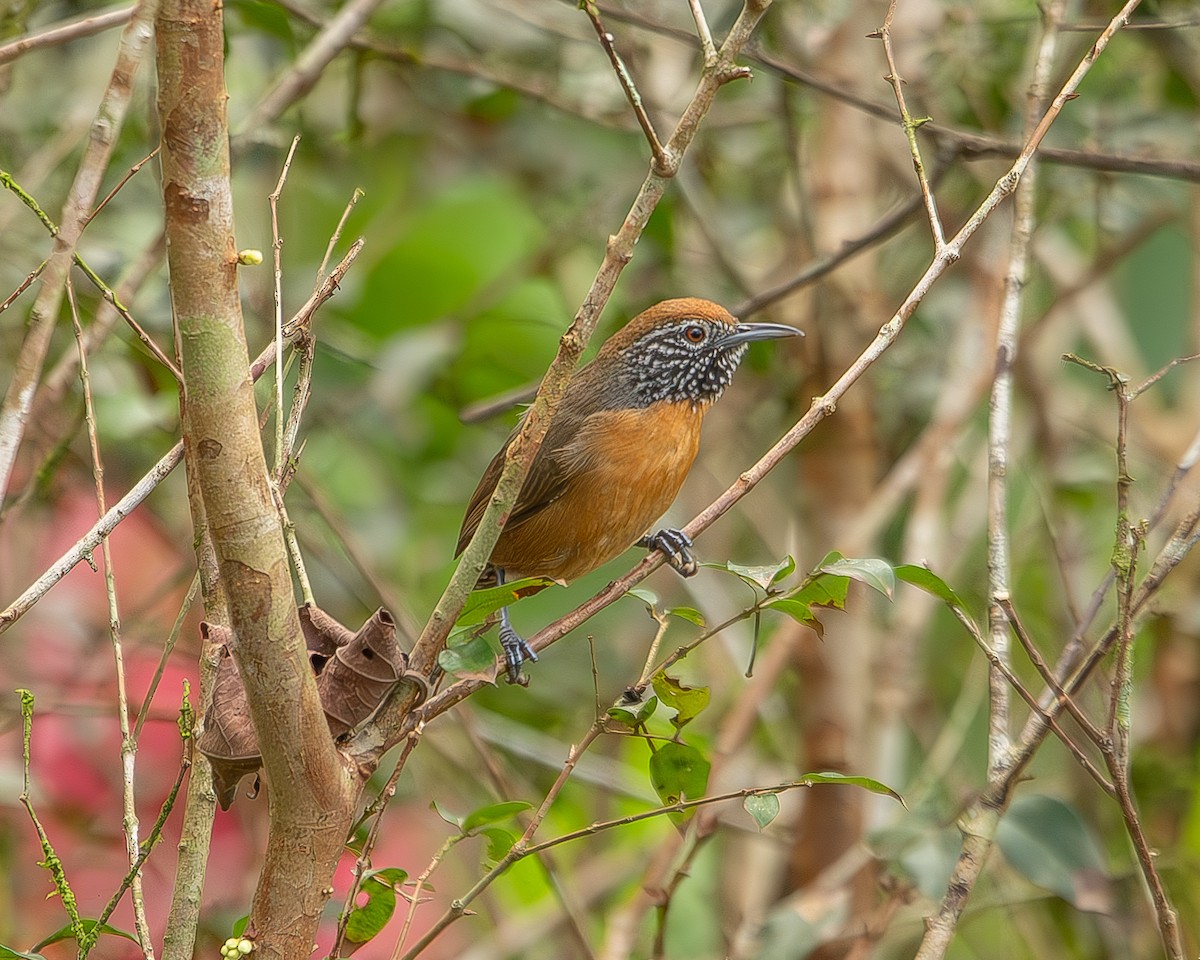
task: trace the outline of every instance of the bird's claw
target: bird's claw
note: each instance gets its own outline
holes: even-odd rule
[[[650,549],[656,549],[663,553],[670,566],[680,575],[686,578],[693,576],[698,572],[698,564],[691,550],[693,542],[689,536],[681,530],[672,528],[665,528],[641,538],[639,544]]]
[[[502,624],[499,633],[499,637],[503,650],[507,674],[507,682],[527,687],[530,679],[522,670],[522,666],[525,661],[537,662],[538,658],[536,654],[524,638],[519,635],[509,624]]]

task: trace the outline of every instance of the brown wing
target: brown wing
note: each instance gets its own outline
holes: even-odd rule
[[[511,529],[528,520],[563,494],[567,484],[567,473],[564,465],[556,454],[573,431],[567,422],[577,418],[558,416],[551,425],[528,474],[505,529]],[[455,557],[462,553],[477,528],[500,476],[508,448],[520,429],[523,419],[513,431],[485,470],[467,508],[457,542]]]

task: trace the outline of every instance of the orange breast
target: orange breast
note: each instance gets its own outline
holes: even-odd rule
[[[541,575],[569,581],[580,577],[628,549],[667,510],[685,480],[697,453],[704,410],[688,404],[662,403],[643,409],[600,412],[589,417],[569,444],[553,452],[571,478],[564,494],[526,521],[503,532],[492,554],[493,564],[521,575]]]

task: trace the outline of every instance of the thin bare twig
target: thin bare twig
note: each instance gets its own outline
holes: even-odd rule
[[[669,161],[630,72],[616,49],[614,36],[607,31],[600,17],[599,10],[591,0],[583,0],[581,7],[589,19],[603,48],[611,63],[624,93],[650,147],[655,171],[662,173],[669,169]],[[709,48],[715,58],[711,35],[708,39]]]
[[[275,459],[273,476],[276,486],[284,473],[283,444],[284,424],[283,391],[284,372],[282,368],[283,354],[282,277],[281,259],[283,242],[280,235],[278,221],[278,202],[285,184],[297,148],[301,139],[298,133],[293,139],[283,164],[275,189],[268,197],[272,232],[274,331],[276,345],[274,371],[275,417]]]
[[[418,906],[422,902],[421,894],[433,873],[456,845],[467,838],[466,834],[461,833],[449,835],[414,882],[413,890],[409,898],[409,907],[404,919],[401,930],[391,954],[392,960],[400,957],[405,943],[411,930]]]
[[[76,245],[83,229],[83,219],[92,207],[133,92],[132,80],[153,34],[150,25],[154,21],[158,0],[140,0],[130,22],[124,30],[113,70],[93,122],[80,164],[63,208],[62,227],[55,239],[54,248],[42,277],[42,284],[30,314],[29,326],[16,360],[14,373],[0,409],[0,506],[6,493],[54,329]]]
[[[312,588],[297,537],[295,525],[291,520],[284,502],[283,492],[280,487],[273,485],[272,489],[288,553],[296,573],[301,591],[302,602],[307,605],[316,604]]]
[[[4,312],[11,307],[14,302],[40,277],[46,266],[46,261],[43,261],[32,271],[25,278],[4,301],[0,302],[0,313]]]
[[[1070,695],[1063,688],[1040,653],[1039,649],[1025,628],[1015,609],[1011,598],[1006,598],[999,601],[1006,617],[1023,648],[1049,690],[1053,692],[1060,705],[1067,710],[1092,741],[1103,750],[1107,737],[1089,718]],[[1034,708],[1040,711],[1042,707],[1040,703]]]
[[[1178,365],[1200,360],[1200,354],[1195,354],[1188,356],[1174,358],[1150,376],[1140,384],[1129,391],[1129,397],[1131,401],[1135,399],[1165,376]]]
[[[891,27],[895,15],[897,0],[889,0],[887,11],[883,23],[873,36],[881,40],[889,72],[885,79],[892,87],[900,113],[902,123],[935,245],[935,252],[941,249],[946,241],[935,198],[931,188],[917,140],[916,132],[918,128],[929,121],[929,117],[913,118],[908,109],[903,92],[903,81],[897,68],[891,36]]]
[[[186,618],[199,592],[200,583],[198,572],[193,575],[191,584],[180,606],[166,640],[155,671],[139,709],[132,737],[135,744],[139,742],[142,730],[149,714],[150,708],[169,659],[174,650]]]
[[[162,147],[156,146],[148,155],[133,165],[89,215],[85,217],[83,221],[85,227],[89,224],[135,175],[141,170],[144,165],[157,156]]]
[[[117,716],[121,739],[120,748],[123,822],[126,850],[132,873],[130,888],[138,942],[145,960],[153,960],[154,954],[146,913],[140,873],[137,868],[139,860],[139,828],[135,800],[135,776],[136,742],[131,735],[120,620],[115,578],[109,541],[105,539],[101,545],[108,612],[110,641],[113,649],[117,699]],[[68,277],[66,291],[79,357],[79,367],[97,508],[102,517],[106,512],[103,462],[100,450],[86,354],[73,285]]]
[[[346,205],[335,229],[331,235],[316,275],[316,283],[319,287],[325,278],[325,272],[334,250],[341,237],[345,225],[358,201],[364,196],[364,192],[361,188],[356,187]]]
[[[1111,563],[1115,577],[1117,606],[1115,627],[1116,665],[1111,690],[1107,724],[1108,746],[1104,753],[1118,803],[1140,867],[1150,892],[1164,948],[1170,960],[1183,960],[1184,955],[1177,915],[1158,870],[1154,853],[1147,842],[1130,785],[1130,762],[1132,671],[1135,628],[1137,566],[1146,533],[1145,524],[1134,524],[1129,515],[1129,494],[1133,481],[1128,469],[1127,456],[1128,408],[1136,394],[1128,387],[1128,379],[1113,368],[1098,365],[1069,354],[1064,358],[1106,376],[1117,403],[1116,446],[1116,532]],[[1137,392],[1149,387],[1172,367],[1173,362],[1144,382]]]
[[[315,601],[296,531],[285,506],[285,491],[294,475],[295,459],[294,451],[303,414],[310,396],[315,350],[315,338],[310,328],[302,327],[298,348],[301,357],[291,405],[285,425],[283,407],[283,384],[285,376],[281,361],[283,352],[284,330],[282,315],[282,277],[281,254],[283,241],[278,228],[278,204],[300,137],[298,133],[293,139],[274,192],[269,196],[273,242],[275,334],[277,348],[275,366],[275,466],[271,477],[272,488],[288,552],[297,575],[304,604],[313,605]],[[335,229],[318,273],[318,283],[350,209],[348,205]],[[360,192],[356,190],[351,206]]]
[[[710,29],[703,11],[701,0],[688,0],[690,9],[695,23],[698,37],[705,64],[712,62],[716,56],[716,49]]]
[[[641,691],[659,671],[655,669],[654,664],[662,639],[669,624],[669,618],[651,605],[649,612],[652,618],[657,624],[654,636],[649,647],[641,674],[634,689]]]
[[[0,613],[0,635],[6,631],[30,609],[50,589],[81,561],[90,559],[93,551],[133,509],[140,505],[181,461],[183,453],[182,441],[169,450],[148,473],[85,534],[28,587],[25,592]],[[335,293],[342,278],[361,250],[364,242],[360,239],[354,243],[337,266],[287,324],[289,330],[298,329],[309,322],[317,309]],[[250,365],[250,375],[256,382],[274,360],[276,348],[273,342]]]
[[[580,758],[605,729],[605,721],[602,716],[597,718],[578,744],[572,746],[554,783],[531,818],[522,835],[499,862],[465,894],[456,900],[418,941],[398,960],[412,960],[449,925],[466,914],[468,905],[496,878],[518,860],[523,858],[533,851],[531,844],[532,838],[544,820],[554,801],[564,788]],[[536,848],[545,849],[540,843]]]
[[[150,353],[180,382],[181,376],[174,363],[148,335],[112,290],[77,252],[73,251],[70,258],[101,293],[104,298],[126,322],[139,338]],[[31,209],[56,241],[62,238],[62,230],[42,209],[35,199],[24,190],[6,171],[0,170],[0,183],[20,198],[25,205]],[[92,214],[84,217],[82,221],[84,227],[90,221]],[[47,261],[39,267],[39,272],[44,271],[51,261]]]
[[[299,55],[291,66],[264,95],[239,125],[234,140],[260,136],[292,105],[314,87],[329,64],[349,46],[351,40],[384,0],[351,0],[342,6]]]

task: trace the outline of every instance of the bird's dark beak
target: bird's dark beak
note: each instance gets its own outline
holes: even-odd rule
[[[722,340],[720,346],[724,348],[755,341],[788,337],[797,335],[804,336],[803,331],[787,325],[771,323],[738,323],[733,333]]]

